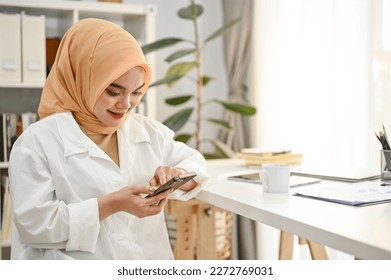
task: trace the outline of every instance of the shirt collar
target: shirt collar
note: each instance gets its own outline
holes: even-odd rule
[[[105,158],[109,156],[96,146],[96,144],[83,133],[76,121],[73,117],[71,112],[65,112],[55,114],[55,119],[59,128],[59,134],[64,144],[64,156],[67,157],[74,154],[88,152],[90,156],[96,156]],[[123,126],[119,129],[119,133],[124,135],[125,139],[132,143],[151,142],[150,136],[145,126],[146,125],[138,115],[131,113],[129,113],[128,117]],[[122,146],[120,142],[119,147]]]

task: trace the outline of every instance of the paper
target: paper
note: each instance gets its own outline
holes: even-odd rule
[[[341,185],[332,186],[328,186],[320,188],[315,189],[307,188],[309,189],[296,190],[297,195],[335,202],[345,204],[358,206],[363,205],[391,201],[391,186],[380,186],[380,182],[370,181],[364,181],[364,182]]]

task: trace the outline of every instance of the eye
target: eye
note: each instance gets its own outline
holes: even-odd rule
[[[141,91],[138,91],[131,93],[135,96],[142,96],[142,92]]]
[[[115,92],[111,91],[108,89],[106,89],[108,95],[113,97],[121,95],[120,94],[119,92]]]

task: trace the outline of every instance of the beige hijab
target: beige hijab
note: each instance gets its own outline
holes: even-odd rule
[[[114,23],[98,19],[84,19],[73,25],[64,36],[59,47],[54,64],[46,81],[38,110],[39,116],[43,118],[54,113],[68,111],[72,112],[77,122],[82,126],[96,133],[105,134],[110,134],[116,131],[122,124],[118,127],[107,127],[94,115],[93,110],[98,98],[109,85],[127,71],[137,66],[142,67],[145,71],[145,85],[140,91],[145,92],[149,86],[151,73],[149,66],[146,64],[144,56],[138,43],[129,33]]]

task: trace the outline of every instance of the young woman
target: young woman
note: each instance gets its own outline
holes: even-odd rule
[[[173,140],[173,132],[157,121],[132,112],[146,93],[150,80],[151,73],[140,47],[134,38],[119,26],[107,21],[95,19],[84,19],[72,26],[62,39],[55,61],[44,87],[38,111],[41,119],[26,130],[14,144],[10,160],[9,172],[14,224],[11,259],[173,259],[166,228],[163,210],[168,198],[186,200],[195,196],[207,178],[204,159],[200,153],[184,144]],[[153,197],[144,197],[171,178],[186,172],[196,172],[197,176],[172,194],[168,191]]]

